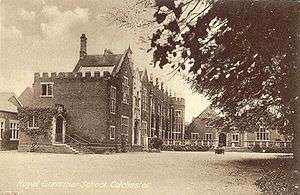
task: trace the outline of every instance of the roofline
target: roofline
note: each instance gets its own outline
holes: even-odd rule
[[[16,95],[11,96],[14,97],[17,101],[22,108],[23,106],[21,102],[20,102],[16,96]]]
[[[18,110],[17,112],[4,110],[0,110],[0,112],[4,112],[9,113],[18,114]]]

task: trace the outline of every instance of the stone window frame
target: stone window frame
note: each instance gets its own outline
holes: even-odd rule
[[[173,132],[173,139],[175,140],[179,140],[181,137],[181,132]]]
[[[130,91],[129,86],[129,81],[128,77],[124,76],[123,75],[122,86],[122,95],[123,93],[122,99],[122,103],[127,104],[129,104],[129,98],[130,94],[129,96]]]
[[[37,121],[36,116],[32,115],[27,123],[27,127],[30,129],[38,129],[39,127]],[[30,122],[32,122],[32,126],[31,127]]]
[[[235,143],[239,142],[239,133],[232,133],[231,139],[232,138],[231,142],[235,142]]]
[[[11,135],[10,140],[19,140],[19,131],[20,133],[19,126],[19,121],[17,120],[9,120],[9,128],[11,132]]]
[[[0,118],[0,140],[2,140],[3,135],[4,137],[5,125],[5,119],[4,118]]]
[[[54,82],[43,82],[39,83],[41,84],[41,93],[40,97],[54,97],[53,92],[54,92],[53,88],[54,84]],[[43,86],[46,86],[45,90],[46,88],[45,94],[43,94]],[[49,86],[51,86],[51,93],[49,93]]]
[[[142,103],[141,107],[142,105],[142,110],[145,111],[147,111],[147,88],[143,88],[142,91],[142,100],[141,100],[142,102],[141,105]]]
[[[110,140],[115,140],[116,131],[116,127],[112,125],[110,127],[110,132],[109,130],[110,134]],[[113,132],[113,133],[112,134],[112,132]]]
[[[255,133],[256,137],[255,135],[255,140],[258,141],[270,141],[270,133],[266,128],[265,126],[260,126],[258,131],[256,132]]]
[[[122,128],[126,127],[127,129],[126,131],[128,134],[129,130],[129,124],[130,120],[129,122],[129,117],[124,115],[121,115],[121,122],[122,134],[124,131],[124,129]],[[128,121],[127,124],[124,124],[123,122],[124,120],[122,119],[126,119]]]
[[[147,128],[148,124],[147,121],[142,120],[141,125],[141,131],[147,133]]]
[[[193,133],[192,131],[191,135],[191,139],[194,140],[200,139],[199,138],[199,133]],[[197,138],[194,137],[195,135],[196,137]]]
[[[174,117],[175,127],[175,131],[173,132],[182,132],[183,130],[183,118],[182,113],[184,112],[180,109],[175,109],[177,110],[174,110],[175,115]],[[177,111],[178,112],[180,113],[178,117],[177,115]]]
[[[110,92],[110,112],[111,114],[115,114],[116,112],[116,87],[112,86],[111,85]]]
[[[205,133],[205,140],[213,140],[213,133]]]

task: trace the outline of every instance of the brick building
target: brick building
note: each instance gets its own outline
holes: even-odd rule
[[[53,148],[59,145],[69,146],[72,142],[82,147],[91,148],[92,146],[107,147],[117,147],[123,143],[127,144],[130,149],[135,147],[147,149],[149,140],[154,134],[164,139],[166,135],[182,140],[184,133],[184,98],[171,97],[164,88],[163,84],[159,84],[157,79],[154,85],[153,78],[149,78],[146,70],[142,71],[138,70],[134,65],[132,59],[132,52],[130,48],[126,49],[123,54],[115,54],[107,49],[100,55],[91,55],[87,54],[87,37],[83,34],[80,38],[80,53],[78,62],[72,72],[34,74],[33,93],[32,100],[26,105],[29,109],[20,109],[20,115],[24,116],[21,121],[21,136],[19,150],[28,151],[32,142],[28,135],[28,130],[33,128],[40,129],[44,122],[39,116],[34,116],[34,113],[44,115],[39,112],[34,112],[43,108],[53,108],[45,118],[53,121],[44,127],[48,130],[48,140],[39,143],[41,152],[46,151],[57,151]],[[58,114],[58,108],[64,110],[64,115]],[[34,125],[30,127],[28,124],[36,124],[36,128]]]
[[[10,93],[0,93],[0,150],[10,150],[17,149],[19,140],[19,123],[17,115],[18,111],[17,110],[18,107],[22,107],[21,103],[15,95],[16,94]]]
[[[257,129],[252,132],[241,131],[237,128],[232,128],[229,132],[225,132],[215,128],[209,124],[217,117],[218,117],[217,113],[209,107],[206,109],[188,125],[187,129],[186,138],[195,144],[210,146],[224,146],[227,148],[236,148],[244,149],[252,147],[256,145],[263,147],[277,146],[278,147],[291,147],[291,141],[290,137],[279,134],[277,130],[270,129],[266,129],[263,125],[258,124]]]

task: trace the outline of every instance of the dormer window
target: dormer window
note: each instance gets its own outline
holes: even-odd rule
[[[41,92],[41,97],[53,97],[53,84],[55,83],[51,82],[43,82],[42,84],[41,82],[42,94]]]

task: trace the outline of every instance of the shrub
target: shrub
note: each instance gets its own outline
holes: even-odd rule
[[[293,151],[293,149],[291,148],[284,148],[276,146],[268,147],[260,147],[259,145],[255,145],[255,146],[249,149],[253,152],[258,152],[273,153],[292,153]]]
[[[209,147],[207,146],[190,145],[163,145],[162,148],[163,151],[208,151],[209,149]]]

